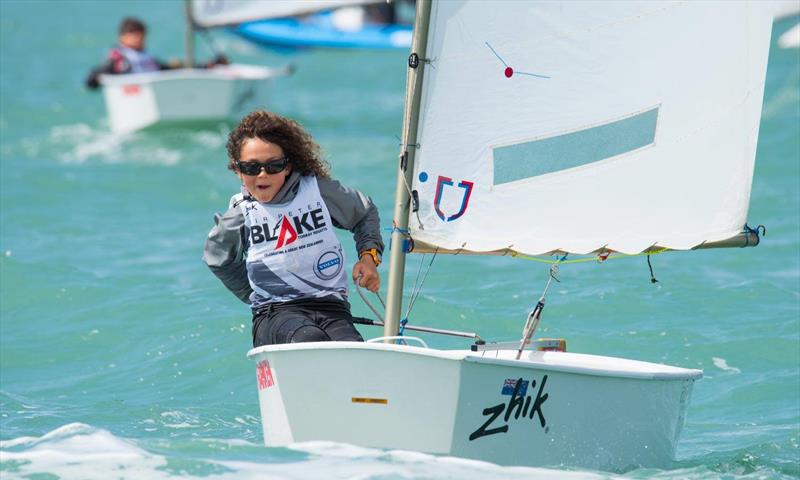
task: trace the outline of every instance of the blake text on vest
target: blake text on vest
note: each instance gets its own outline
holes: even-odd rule
[[[268,221],[259,225],[245,226],[245,236],[249,241],[252,246],[263,242],[278,241],[277,249],[294,242],[299,238],[303,238],[323,230],[327,227],[321,207],[310,211],[290,216],[280,216],[272,226]]]

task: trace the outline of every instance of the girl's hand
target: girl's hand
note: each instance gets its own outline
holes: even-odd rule
[[[380,287],[380,277],[375,264],[370,255],[362,255],[358,262],[354,265],[353,272],[353,280],[360,286],[365,288],[374,293],[378,291]]]

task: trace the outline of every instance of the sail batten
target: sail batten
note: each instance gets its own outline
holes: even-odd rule
[[[736,237],[746,223],[769,45],[771,13],[757,3],[739,2],[722,6],[713,2],[512,2],[433,2],[426,67],[419,117],[418,142],[412,187],[420,198],[419,211],[410,215],[409,231],[416,244],[444,250],[482,252],[511,251],[535,255],[555,251],[590,254],[603,248],[632,255],[656,245],[680,251]]]

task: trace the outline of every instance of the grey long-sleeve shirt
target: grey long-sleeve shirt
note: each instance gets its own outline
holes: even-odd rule
[[[203,260],[228,289],[242,301],[249,304],[249,298],[252,291],[248,279],[245,260],[246,248],[243,239],[244,218],[238,206],[233,206],[221,215],[214,215],[215,225],[211,230],[205,244]],[[374,247],[381,253],[384,247],[380,234],[379,217],[377,209],[369,197],[356,190],[347,187],[335,180],[317,177],[317,181],[321,196],[329,211],[335,226],[352,231],[358,253]],[[270,204],[281,204],[289,202],[295,198],[298,189],[301,176],[298,172],[292,172]],[[246,196],[250,195],[243,187],[241,192]]]

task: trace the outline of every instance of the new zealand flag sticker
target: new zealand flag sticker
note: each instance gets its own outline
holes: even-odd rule
[[[506,379],[502,387],[501,394],[511,396],[513,393],[517,383],[517,379]],[[528,386],[528,381],[523,379],[520,388],[517,395],[518,397],[522,397],[526,395]]]

